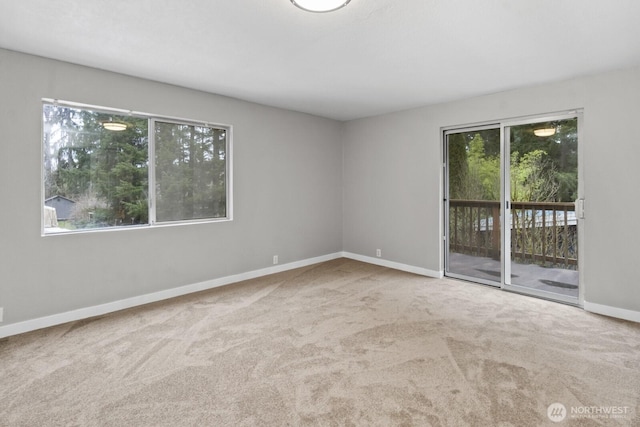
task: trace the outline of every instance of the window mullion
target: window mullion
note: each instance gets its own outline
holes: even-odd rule
[[[156,222],[156,183],[155,144],[155,120],[149,117],[148,122],[148,181],[149,187],[148,191],[149,215],[149,224],[153,226]]]

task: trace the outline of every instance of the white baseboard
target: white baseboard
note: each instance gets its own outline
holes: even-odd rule
[[[102,304],[61,313],[6,325],[0,327],[0,338],[6,337],[66,323],[106,314],[125,309],[193,293],[272,274],[307,266],[343,257],[341,252],[335,253],[265,268],[188,285]]]
[[[626,309],[593,303],[585,301],[584,304],[584,310],[590,312],[607,316],[631,321],[640,323],[640,312]]]
[[[107,303],[11,324],[0,327],[0,338],[11,336],[65,323],[102,315],[125,309],[227,285],[268,275],[311,265],[343,257],[381,266],[395,269],[429,277],[442,278],[443,272],[413,266],[383,259],[346,252],[337,252],[326,255],[270,267],[170,289]],[[640,323],[640,312],[588,302],[584,301],[584,307],[586,311]]]
[[[437,271],[400,263],[379,258],[371,257],[348,252],[342,252],[343,257],[360,261],[403,271],[434,278],[443,278],[443,271]]]

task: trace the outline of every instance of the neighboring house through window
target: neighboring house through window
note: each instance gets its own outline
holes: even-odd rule
[[[62,232],[171,223],[230,219],[230,163],[229,154],[231,131],[229,126],[213,125],[184,120],[178,120],[67,103],[45,102],[43,108],[43,209],[48,219],[52,214],[50,207],[55,209],[57,226],[52,226],[56,221],[46,220],[44,226],[45,234]]]

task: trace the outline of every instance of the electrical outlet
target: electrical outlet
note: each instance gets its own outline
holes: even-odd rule
[[[0,323],[4,322],[3,321],[3,307],[0,307]]]
[[[278,259],[278,255],[274,255],[273,258],[273,263],[274,265],[278,264],[279,260]]]
[[[382,256],[381,249],[376,249],[376,255],[377,257],[381,257]]]

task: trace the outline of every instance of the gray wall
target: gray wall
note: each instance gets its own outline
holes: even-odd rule
[[[441,165],[442,153],[439,128],[579,108],[584,108],[584,179],[586,203],[584,271],[585,301],[640,312],[640,289],[637,284],[637,248],[640,235],[634,215],[640,209],[637,186],[640,181],[640,141],[634,125],[640,115],[640,68],[599,75],[344,123],[8,51],[0,49],[0,199],[22,209],[0,209],[0,306],[4,307],[4,325],[155,292],[271,266],[272,255],[279,254],[280,264],[343,251],[374,257],[376,248],[382,249],[383,259],[435,271],[442,271]],[[42,237],[40,233],[41,187],[41,100],[46,97],[234,125],[234,221],[228,222]]]
[[[384,258],[432,270],[442,270],[442,165],[441,127],[468,124],[580,108],[584,109],[583,153],[585,210],[584,233],[584,269],[585,301],[640,312],[640,288],[637,269],[640,232],[635,215],[640,209],[638,186],[640,182],[640,135],[636,129],[640,114],[640,68],[575,79],[560,83],[510,91],[496,94],[345,123],[344,152],[344,251],[373,256],[377,247],[382,249]]]
[[[4,50],[0,50],[0,199],[22,208],[0,209],[0,306],[4,307],[4,325],[272,266],[272,255],[279,255],[280,264],[338,252],[342,249],[342,124],[335,121],[269,107]],[[233,125],[234,221],[228,222],[42,237],[40,231],[42,203],[41,185],[41,100],[45,97]]]

